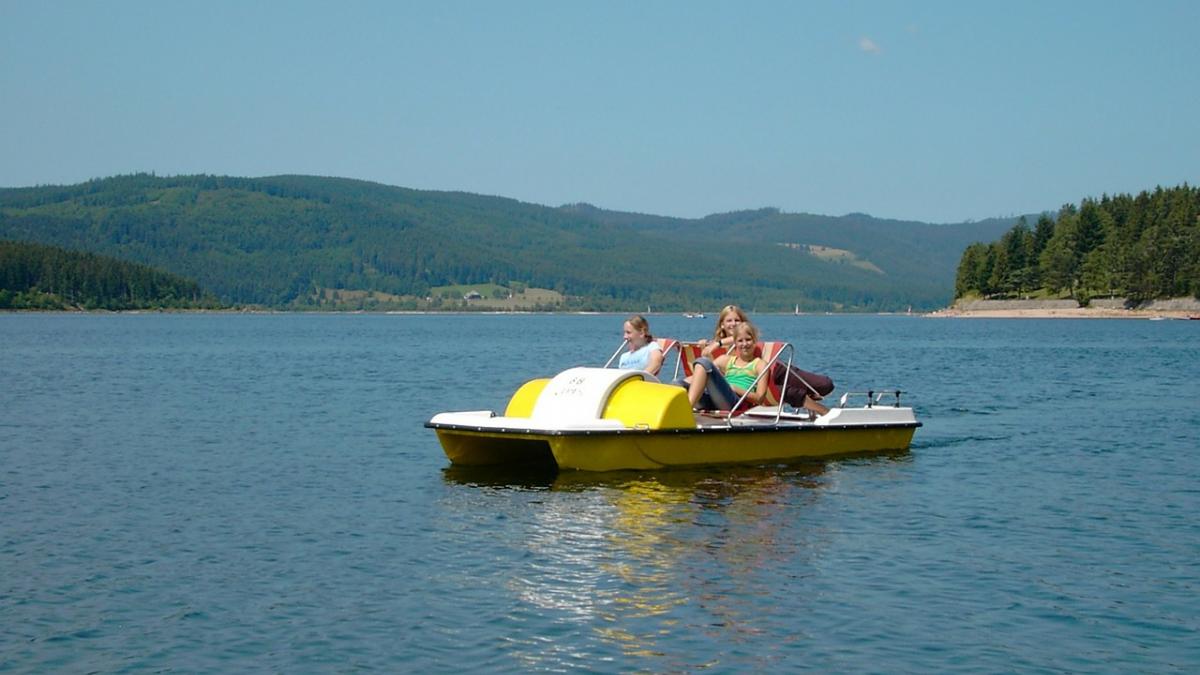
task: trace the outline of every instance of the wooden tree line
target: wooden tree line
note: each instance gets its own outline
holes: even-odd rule
[[[203,291],[197,283],[144,265],[126,262],[103,256],[32,243],[0,240],[0,309],[48,309],[71,308],[120,310],[158,308],[199,308],[220,306],[217,302]]]
[[[1138,301],[1156,298],[1192,296],[1200,297],[1200,188],[1184,186],[1142,192],[1136,196],[1125,194],[1083,200],[1078,206],[1067,204],[1054,216],[1042,214],[1032,229],[1023,218],[996,242],[972,244],[964,251],[956,272],[955,298],[977,295],[987,298],[1069,295],[1083,303],[1098,296],[1123,297]]]

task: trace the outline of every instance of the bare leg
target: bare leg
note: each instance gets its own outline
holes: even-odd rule
[[[803,405],[803,407],[817,415],[822,416],[828,413],[830,409],[812,398],[811,396],[806,396]]]

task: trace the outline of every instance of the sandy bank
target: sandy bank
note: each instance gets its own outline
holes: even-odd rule
[[[951,307],[925,315],[931,317],[990,318],[1091,318],[1114,319],[1179,319],[1200,318],[1200,300],[1193,298],[1177,298],[1152,301],[1135,305],[1127,304],[1123,298],[1095,300],[1087,307],[1081,307],[1074,300],[979,300],[957,303]]]

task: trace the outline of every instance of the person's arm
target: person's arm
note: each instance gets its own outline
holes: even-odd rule
[[[733,340],[730,338],[722,338],[716,340],[708,341],[706,340],[702,350],[702,355],[711,358],[717,349],[722,348],[732,349]],[[728,339],[728,344],[726,344],[726,339]]]
[[[664,356],[661,348],[656,348],[651,351],[648,357],[647,364],[644,370],[648,373],[656,376],[660,370],[664,360]]]
[[[759,379],[753,393],[748,396],[748,400],[755,405],[761,404],[766,398],[768,391],[768,377],[762,376],[765,369],[765,362],[761,359],[757,360],[756,375]]]

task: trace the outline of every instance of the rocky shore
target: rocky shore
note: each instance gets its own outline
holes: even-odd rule
[[[957,302],[951,307],[926,315],[932,317],[994,318],[1082,318],[1177,319],[1200,318],[1200,301],[1195,298],[1176,298],[1156,300],[1140,303],[1132,303],[1123,298],[1092,299],[1087,307],[1081,307],[1076,300],[977,300]]]

